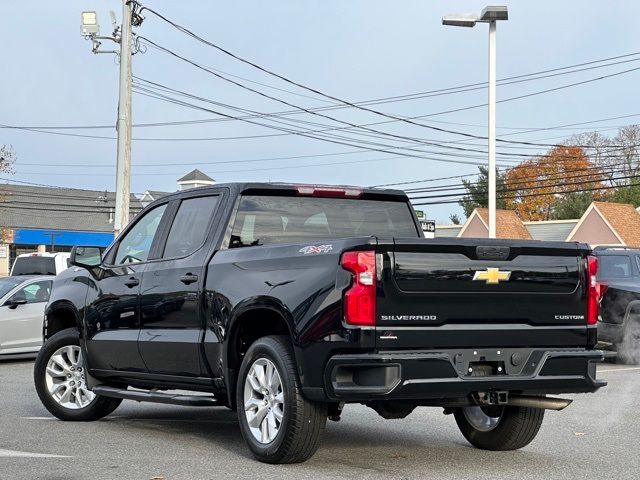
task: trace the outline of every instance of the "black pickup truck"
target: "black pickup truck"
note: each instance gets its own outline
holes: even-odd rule
[[[615,246],[599,246],[594,249],[594,254],[598,259],[600,267],[597,276],[599,281],[603,288],[598,329],[601,343],[608,343],[616,350],[618,359],[624,363],[635,364],[640,364],[640,249]]]
[[[596,349],[599,286],[596,280],[597,261],[585,244],[477,239],[423,239],[419,223],[406,195],[401,191],[301,185],[249,183],[219,185],[174,193],[147,206],[102,255],[97,248],[75,247],[70,258],[73,266],[55,279],[44,323],[45,343],[35,364],[35,387],[44,406],[62,420],[95,420],[111,413],[123,399],[203,406],[221,405],[237,410],[242,435],[255,457],[268,463],[304,462],[317,450],[327,419],[338,420],[345,403],[364,403],[385,418],[404,418],[418,406],[442,407],[445,414],[453,414],[462,433],[473,446],[494,450],[520,449],[534,439],[540,427],[545,409],[564,409],[571,401],[546,395],[596,391],[607,383],[596,378],[596,365],[604,356]]]

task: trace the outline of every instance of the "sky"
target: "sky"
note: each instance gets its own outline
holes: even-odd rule
[[[442,26],[443,14],[479,12],[487,4],[477,1],[296,0],[227,2],[146,0],[140,2],[219,46],[294,81],[350,103],[485,82],[487,78],[488,27],[460,28]],[[485,164],[487,142],[428,128],[435,127],[486,137],[487,110],[485,106],[444,114],[440,112],[486,103],[485,88],[465,92],[368,106],[392,117],[423,117],[417,125],[396,121],[366,127],[392,135],[377,139],[351,130],[328,131],[343,145],[236,120],[214,121],[195,124],[133,128],[131,191],[176,190],[176,180],[196,167],[219,181],[274,181],[372,186],[475,173],[477,166],[436,160],[443,159]],[[91,44],[80,35],[80,11],[96,10],[104,36],[111,32],[110,9],[121,19],[121,2],[116,0],[14,1],[0,0],[0,125],[26,127],[105,126],[109,128],[46,130],[59,133],[114,137],[118,98],[118,63],[115,54],[91,54]],[[497,25],[497,73],[498,79],[634,53],[640,50],[640,1],[508,1],[509,20]],[[588,128],[612,135],[621,124],[640,123],[639,70],[556,91],[497,104],[498,137],[552,144]],[[87,138],[0,127],[0,144],[10,144],[18,155],[13,174],[0,176],[16,181],[101,190],[115,189],[116,140],[109,138]],[[144,22],[134,32],[199,64],[296,107],[313,108],[337,103],[263,73],[191,38],[147,11]],[[238,87],[153,47],[133,56],[133,75],[217,102],[261,113],[282,112],[293,108]],[[640,56],[617,59],[627,63],[497,87],[498,101],[640,67]],[[137,124],[225,118],[210,112],[186,107],[133,93],[133,123]],[[318,130],[384,122],[390,118],[350,107],[321,112],[331,119],[306,113],[288,117],[286,128]],[[447,224],[450,213],[463,213],[456,204],[425,205],[426,217]],[[477,153],[413,144],[410,151],[396,148],[407,143],[400,136],[472,149]],[[637,114],[632,117],[555,130],[550,127]],[[222,107],[186,99],[203,107],[234,116],[239,114]],[[509,152],[541,153],[545,150],[519,146]],[[458,180],[405,185],[431,187]],[[386,146],[353,145],[353,138]],[[117,46],[106,40],[101,47],[110,50]],[[270,118],[256,121],[278,126]],[[291,124],[292,119],[316,124]],[[524,129],[548,129],[524,134]]]

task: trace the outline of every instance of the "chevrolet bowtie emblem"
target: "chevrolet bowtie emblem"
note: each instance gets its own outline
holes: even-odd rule
[[[499,268],[487,268],[487,271],[476,271],[473,278],[473,281],[486,281],[487,284],[497,284],[501,281],[508,281],[512,272],[506,271],[500,271]]]

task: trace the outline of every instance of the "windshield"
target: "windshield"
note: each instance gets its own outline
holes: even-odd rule
[[[23,282],[23,279],[7,278],[0,278],[0,298],[5,296],[11,290]]]
[[[55,266],[55,257],[30,256],[28,257],[18,257],[15,262],[11,274],[14,275],[56,275]]]
[[[230,247],[240,247],[280,243],[299,243],[316,240],[361,236],[398,237],[420,237],[408,203],[397,201],[369,200],[334,198],[270,196],[254,196],[248,195],[242,197],[231,237]]]

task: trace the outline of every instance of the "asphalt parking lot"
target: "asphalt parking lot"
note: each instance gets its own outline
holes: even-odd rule
[[[322,447],[309,462],[297,465],[273,466],[255,462],[244,446],[234,413],[224,408],[206,409],[125,402],[109,417],[94,423],[68,423],[52,418],[38,400],[32,382],[32,361],[0,362],[0,479],[166,479],[218,479],[223,478],[298,479],[339,479],[352,478],[419,479],[575,479],[579,478],[638,479],[640,470],[640,414],[640,367],[604,364],[600,368],[600,376],[609,380],[609,386],[594,395],[574,395],[575,402],[564,412],[548,412],[539,435],[529,447],[517,452],[487,452],[471,448],[459,433],[452,416],[443,416],[441,409],[418,409],[404,420],[384,420],[371,410],[361,406],[347,406],[340,423],[329,422]]]

